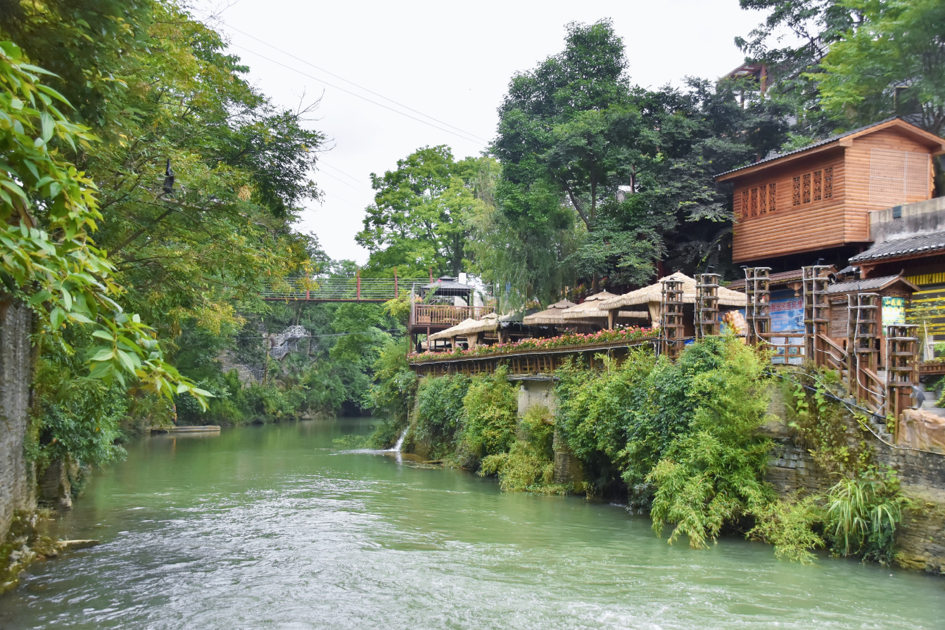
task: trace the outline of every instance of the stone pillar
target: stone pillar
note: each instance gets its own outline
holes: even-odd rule
[[[40,501],[47,506],[69,511],[72,507],[72,491],[68,473],[69,466],[65,463],[60,461],[55,461],[50,464],[43,473],[39,485]]]
[[[0,541],[4,538],[11,524],[14,511],[33,508],[35,504],[30,481],[31,466],[26,463],[24,452],[24,443],[28,420],[30,394],[29,389],[32,376],[32,362],[29,338],[32,322],[32,313],[27,307],[15,302],[7,296],[0,294]]]

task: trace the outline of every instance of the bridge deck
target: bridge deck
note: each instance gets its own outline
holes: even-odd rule
[[[429,284],[429,278],[369,278],[353,277],[351,278],[333,278],[306,280],[299,279],[277,284],[266,284],[260,294],[263,300],[268,301],[339,302],[365,302],[382,303],[409,292],[412,286]]]

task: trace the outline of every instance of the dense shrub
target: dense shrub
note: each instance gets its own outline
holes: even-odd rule
[[[902,521],[902,512],[910,503],[901,493],[899,480],[895,471],[889,468],[882,470],[870,468],[854,478],[841,478],[828,492],[825,519],[826,530],[831,542],[831,549],[836,555],[861,557],[866,561],[874,561],[886,565],[892,561],[894,550],[894,537],[897,527]]]
[[[513,387],[507,378],[507,371],[504,366],[497,369],[494,374],[477,376],[472,379],[463,402],[466,424],[464,432],[464,441],[469,450],[478,460],[487,456],[508,452],[515,437],[517,418],[517,387]]]
[[[426,378],[420,383],[417,393],[417,414],[413,438],[415,442],[429,444],[431,457],[440,458],[453,453],[456,449],[458,439],[462,436],[464,424],[464,400],[470,387],[470,378],[463,375],[455,375],[438,378]]]
[[[409,368],[406,357],[409,342],[405,339],[389,341],[380,351],[379,356],[374,366],[375,380],[365,397],[366,406],[373,408],[376,414],[381,415],[383,419],[377,426],[371,439],[371,444],[376,448],[388,448],[394,444],[407,426],[410,411],[414,403],[418,385],[418,379],[415,373]]]
[[[510,448],[509,452],[490,455],[482,459],[480,475],[498,475],[502,490],[539,492],[546,493],[564,493],[566,488],[554,484],[554,425],[553,416],[547,408],[542,406],[535,406],[528,410],[520,422],[516,437]]]

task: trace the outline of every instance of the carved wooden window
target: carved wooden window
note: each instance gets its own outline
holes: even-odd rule
[[[822,171],[818,170],[813,173],[813,201],[820,201],[822,198]]]
[[[771,183],[768,187],[768,208],[769,212],[776,212],[776,183]]]
[[[832,166],[827,168],[823,169],[823,199],[832,199],[833,170]]]
[[[807,173],[802,176],[802,202],[806,204],[811,202],[811,173]]]
[[[763,215],[767,213],[767,186],[763,185],[759,189],[759,214]]]
[[[801,204],[801,176],[793,177],[793,206],[797,206]]]
[[[741,212],[743,217],[747,218],[749,215],[749,204],[748,200],[749,198],[749,194],[747,190],[742,190],[741,207]]]
[[[752,217],[757,216],[758,210],[758,188],[753,188],[750,192],[750,214]]]

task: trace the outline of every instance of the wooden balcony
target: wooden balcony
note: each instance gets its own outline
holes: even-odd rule
[[[429,328],[438,331],[454,326],[468,318],[477,319],[495,312],[494,307],[480,306],[461,306],[413,304],[411,309],[410,326],[411,331]]]

